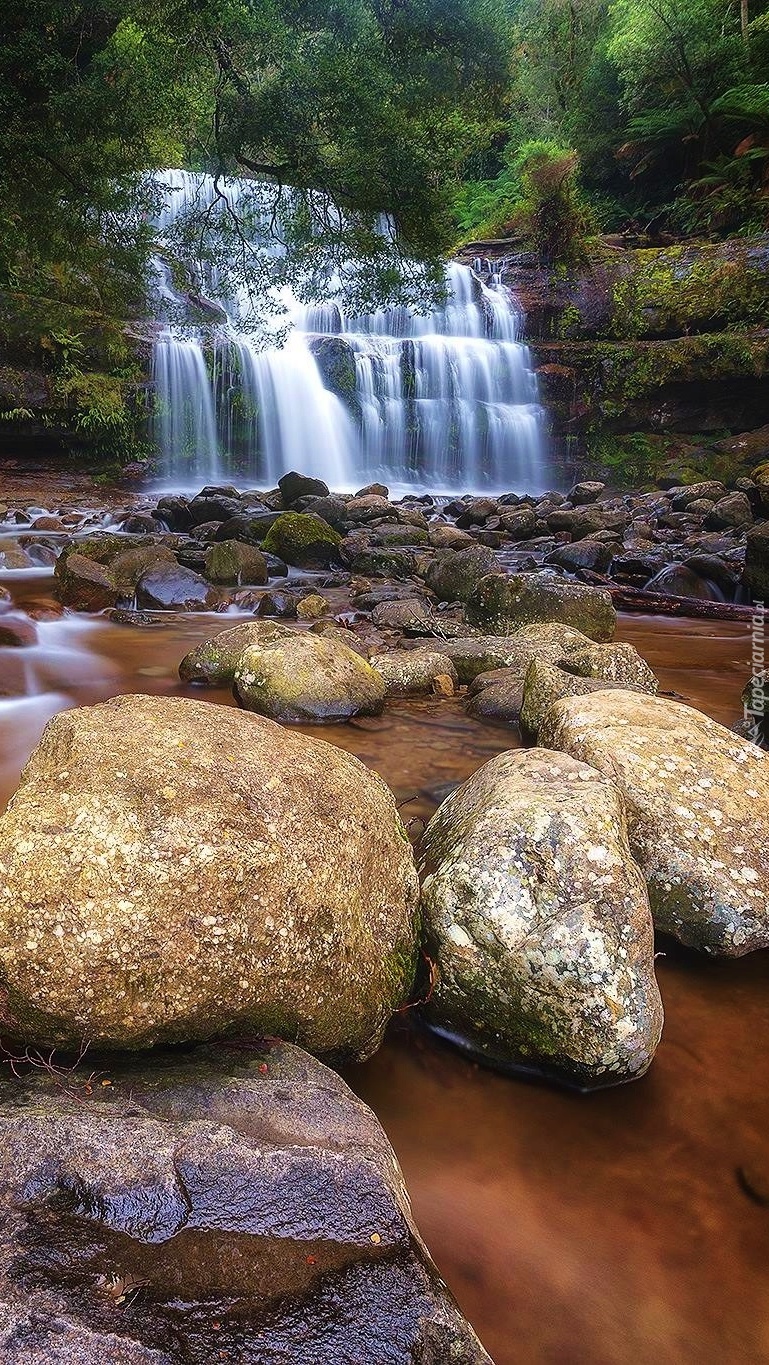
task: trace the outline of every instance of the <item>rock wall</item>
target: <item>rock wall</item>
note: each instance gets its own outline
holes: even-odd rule
[[[526,329],[539,378],[542,399],[549,411],[555,456],[564,480],[591,474],[630,484],[688,468],[699,477],[714,474],[714,459],[718,477],[737,477],[748,470],[729,463],[725,449],[712,450],[732,434],[747,432],[769,421],[769,237],[659,247],[631,246],[606,238],[594,252],[590,264],[576,274],[544,268],[532,254],[498,255],[493,266],[517,295],[526,314]]]

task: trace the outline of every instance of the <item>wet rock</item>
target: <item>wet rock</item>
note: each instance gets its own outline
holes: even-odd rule
[[[237,699],[244,708],[286,723],[327,723],[347,720],[359,715],[375,715],[381,712],[385,696],[385,685],[379,674],[358,654],[339,641],[308,634],[295,634],[288,638],[251,646],[242,655],[235,670],[234,686]]]
[[[137,608],[185,611],[208,611],[216,609],[222,602],[221,594],[198,574],[182,566],[160,561],[143,573],[136,583],[135,590]]]
[[[519,720],[522,733],[531,738],[536,738],[544,717],[551,706],[561,698],[589,695],[604,688],[619,688],[621,684],[599,678],[577,675],[540,659],[534,659],[528,667],[525,678]]]
[[[551,531],[568,531],[574,542],[604,530],[609,530],[621,535],[628,526],[630,519],[626,511],[620,509],[616,510],[597,506],[572,509],[560,508],[548,515],[546,524]]]
[[[429,536],[426,529],[406,524],[395,523],[378,526],[368,525],[353,531],[344,539],[343,546],[345,558],[353,558],[357,553],[381,547],[420,547],[429,545]]]
[[[428,953],[437,961],[438,975],[427,1017],[440,1031],[498,1064],[540,1071],[581,1086],[616,1083],[641,1075],[650,1064],[661,1033],[662,1008],[653,968],[653,933],[644,881],[629,852],[622,798],[615,784],[585,764],[537,750],[504,753],[486,764],[442,805],[423,836],[419,858]]]
[[[205,575],[211,582],[219,584],[266,584],[268,580],[268,567],[264,555],[254,546],[242,543],[237,540],[226,540],[209,546],[205,553]]]
[[[575,484],[567,494],[567,500],[572,503],[575,507],[596,502],[605,489],[605,484],[598,481],[583,481]]]
[[[353,573],[365,576],[395,579],[406,579],[413,576],[417,563],[417,553],[407,548],[384,548],[368,547],[345,552],[345,559],[348,566]]]
[[[109,567],[112,579],[122,598],[132,598],[135,587],[142,575],[159,564],[168,564],[177,569],[177,562],[174,552],[162,543],[152,543],[128,549],[116,556],[111,562]]]
[[[15,538],[2,538],[0,542],[0,569],[15,570],[31,568],[35,565]]]
[[[368,662],[384,680],[388,695],[422,695],[436,693],[452,696],[458,684],[457,670],[446,655],[434,651],[417,649],[413,650],[398,650],[385,654],[373,655]]]
[[[54,571],[58,596],[64,605],[78,611],[97,612],[116,605],[120,596],[108,567],[86,556],[74,552],[59,558]]]
[[[493,670],[478,675],[469,686],[466,707],[467,713],[477,719],[492,723],[515,726],[519,724],[524,692],[524,679],[528,664],[521,664]]]
[[[473,541],[467,532],[449,524],[437,522],[430,525],[428,533],[430,544],[437,550],[449,549],[454,550],[463,549],[473,545]]]
[[[646,590],[666,595],[705,600],[717,600],[719,594],[708,581],[683,564],[675,563],[665,567],[646,583]]]
[[[530,623],[556,622],[568,625],[597,641],[611,640],[616,624],[616,614],[608,592],[561,579],[545,572],[532,574],[512,575],[490,574],[481,579],[467,601],[466,613],[469,623],[499,634],[508,634]]]
[[[372,614],[372,622],[378,628],[403,630],[430,619],[432,614],[429,606],[423,598],[411,597],[398,600],[380,602],[373,607]]]
[[[31,620],[24,613],[6,612],[0,616],[0,647],[26,647],[37,644],[38,637],[36,628]]]
[[[380,483],[374,482],[357,491],[354,498],[359,499],[368,496],[375,496],[387,499],[389,496],[389,490],[387,486]]]
[[[249,511],[217,524],[214,539],[218,541],[236,540],[250,545],[261,546],[268,532],[281,513],[265,510],[259,512]]]
[[[711,511],[707,514],[705,524],[710,529],[742,528],[750,524],[753,519],[752,509],[749,499],[743,492],[735,491],[717,501]]]
[[[769,766],[766,754],[692,708],[664,699],[622,691],[602,692],[590,697],[561,700],[550,709],[540,730],[539,744],[567,752],[613,777],[625,795],[631,846],[647,880],[656,925],[691,947],[733,957],[769,945],[769,917],[766,906],[769,889]]]
[[[714,503],[725,497],[727,491],[723,483],[714,480],[710,480],[683,486],[673,487],[668,490],[668,495],[673,512],[683,512],[693,503],[706,498]]]
[[[289,1037],[315,1051],[369,1056],[411,985],[415,953],[415,878],[411,851],[390,792],[378,777],[340,749],[229,707],[177,698],[122,696],[99,706],[60,713],[50,722],[0,826],[0,1015],[3,1033],[34,1045],[137,1047],[257,1032]]]
[[[304,568],[321,568],[338,561],[341,537],[329,524],[314,514],[290,512],[281,515],[270,528],[263,543],[265,551],[276,555],[288,564]]]
[[[294,471],[291,471],[278,480],[278,486],[286,507],[290,507],[300,498],[306,496],[327,497],[330,492],[328,485],[322,480],[303,475]]]
[[[318,593],[311,593],[299,600],[296,607],[296,614],[298,619],[304,621],[316,621],[330,613],[331,609],[328,600]]]
[[[494,567],[496,561],[493,550],[487,547],[475,545],[461,550],[442,550],[437,553],[427,569],[426,584],[439,600],[444,602],[467,601],[480,579]]]
[[[753,602],[769,603],[769,521],[762,521],[751,526],[747,533],[745,566],[743,576],[744,584]]]
[[[7,1365],[165,1365],[175,1362],[229,1359],[266,1365],[353,1365],[354,1361],[400,1365],[491,1365],[488,1357],[446,1290],[415,1228],[401,1170],[378,1120],[335,1073],[290,1044],[262,1043],[249,1050],[199,1049],[180,1056],[160,1055],[151,1068],[124,1060],[110,1070],[111,1085],[83,1103],[80,1072],[73,1079],[74,1098],[46,1077],[0,1084],[0,1195],[5,1245],[0,1279],[0,1351]]]
[[[740,577],[739,570],[726,562],[720,555],[697,554],[686,558],[684,566],[699,577],[713,583],[723,594],[727,601],[732,599]]]
[[[502,528],[509,537],[514,540],[524,540],[535,534],[538,518],[533,508],[526,506],[522,506],[503,513],[500,520]]]
[[[497,512],[497,500],[492,498],[471,498],[464,506],[462,510],[457,516],[457,524],[462,530],[472,526],[481,526]]]
[[[547,556],[545,563],[554,565],[572,573],[581,569],[587,569],[604,575],[611,565],[613,554],[609,545],[590,539],[584,539],[575,543],[559,547]]]
[[[243,604],[248,609],[255,609],[258,616],[263,617],[270,617],[274,616],[286,619],[296,619],[300,599],[297,593],[286,590],[274,590],[268,593],[261,594],[258,601],[254,604],[251,600]]]
[[[208,493],[203,492],[195,497],[188,505],[188,509],[191,519],[192,525],[199,527],[207,523],[222,523],[242,513],[242,504],[239,497],[234,497],[223,494]]]
[[[292,633],[288,627],[265,621],[248,621],[220,632],[187,654],[179,664],[179,675],[182,682],[215,687],[232,686],[237,665],[246,649],[253,645],[262,645],[278,639],[289,638]]]
[[[44,515],[36,518],[32,523],[32,530],[37,531],[60,532],[66,532],[67,528],[64,522],[58,516]],[[152,530],[157,529],[153,525]]]
[[[156,520],[165,524],[172,531],[185,531],[191,527],[193,519],[189,509],[189,500],[182,496],[168,495],[160,498],[153,516]]]

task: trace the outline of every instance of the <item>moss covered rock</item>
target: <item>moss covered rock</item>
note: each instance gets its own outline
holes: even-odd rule
[[[592,696],[558,701],[548,711],[539,732],[539,744],[569,753],[614,778],[625,796],[631,847],[647,879],[655,924],[693,948],[736,957],[769,945],[769,761],[762,751],[692,708],[665,699],[623,691],[601,691]]]
[[[263,550],[277,556],[288,564],[304,568],[315,568],[324,567],[338,560],[342,538],[331,526],[320,517],[307,513],[287,512],[281,514],[271,526],[263,542]]]
[[[386,690],[383,679],[360,655],[335,638],[308,633],[296,633],[287,638],[248,647],[239,659],[234,676],[235,693],[241,705],[248,709],[282,722],[315,724],[348,720],[357,715],[375,715],[382,711]]]
[[[210,545],[205,552],[205,574],[210,581],[217,584],[240,585],[265,585],[268,581],[268,566],[264,555],[254,546],[235,540],[228,540]]]
[[[480,580],[467,602],[466,612],[469,623],[500,635],[511,634],[526,625],[538,623],[558,623],[567,625],[596,641],[612,640],[616,625],[616,615],[609,592],[568,581],[543,572],[515,575],[489,574]]]
[[[291,636],[292,631],[287,627],[265,620],[245,621],[221,632],[188,653],[183,659],[179,667],[179,675],[182,682],[217,687],[227,686],[233,684],[236,668],[245,650],[252,645],[260,645]]]
[[[643,878],[629,851],[622,798],[614,783],[591,768],[568,757],[536,750],[505,753],[491,760],[444,802],[424,833],[419,852],[423,910],[429,952],[438,961],[437,983],[427,1011],[430,1022],[450,1037],[502,1065],[542,1071],[579,1085],[612,1084],[644,1073],[651,1061],[661,1033],[662,1008],[654,973],[651,917]]]
[[[458,684],[457,670],[447,656],[436,651],[424,649],[409,650],[395,650],[389,653],[372,656],[369,663],[384,680],[388,695],[424,695],[438,692],[444,695],[451,695]]]
[[[117,1049],[258,1032],[299,1040],[312,1051],[367,1055],[376,1047],[388,1019],[411,989],[416,949],[416,881],[411,850],[390,792],[378,777],[340,749],[229,707],[177,698],[123,696],[98,706],[65,712],[51,720],[0,825],[0,1021],[2,1032],[32,1044],[78,1048],[83,1040]]]

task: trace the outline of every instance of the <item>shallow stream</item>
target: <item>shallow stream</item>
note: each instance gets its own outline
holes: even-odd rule
[[[404,1170],[419,1226],[441,1272],[498,1365],[671,1365],[675,1362],[756,1362],[769,1360],[769,1065],[769,953],[733,962],[706,961],[664,943],[657,963],[666,1013],[664,1038],[648,1077],[630,1086],[586,1096],[495,1075],[466,1061],[401,1016],[375,1059],[346,1073],[351,1085],[372,1105],[389,1134]],[[35,618],[40,644],[24,648],[0,648],[0,800],[7,800],[47,718],[57,710],[129,692],[195,694],[177,683],[177,663],[194,644],[234,622],[228,615],[176,617],[168,624],[137,626],[72,615],[57,619],[48,571],[0,573],[19,610]],[[356,754],[386,778],[417,834],[450,783],[464,779],[493,754],[518,744],[516,732],[482,725],[466,716],[460,699],[391,704],[382,718],[310,731]],[[661,686],[728,725],[740,717],[740,690],[749,673],[750,641],[748,626],[624,616],[617,636],[634,644],[657,672]],[[217,704],[233,704],[227,693],[200,693]]]

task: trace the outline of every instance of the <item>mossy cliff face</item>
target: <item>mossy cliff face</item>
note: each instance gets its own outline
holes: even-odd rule
[[[632,250],[605,242],[596,248],[589,268],[570,274],[545,271],[523,256],[507,262],[503,278],[515,291],[526,313],[528,334],[543,400],[549,411],[556,448],[568,449],[568,475],[599,471],[617,482],[639,482],[669,462],[690,467],[697,476],[708,476],[715,471],[708,447],[713,440],[758,427],[769,421],[769,237]],[[717,477],[737,477],[743,470],[723,467],[726,451],[716,452]]]

